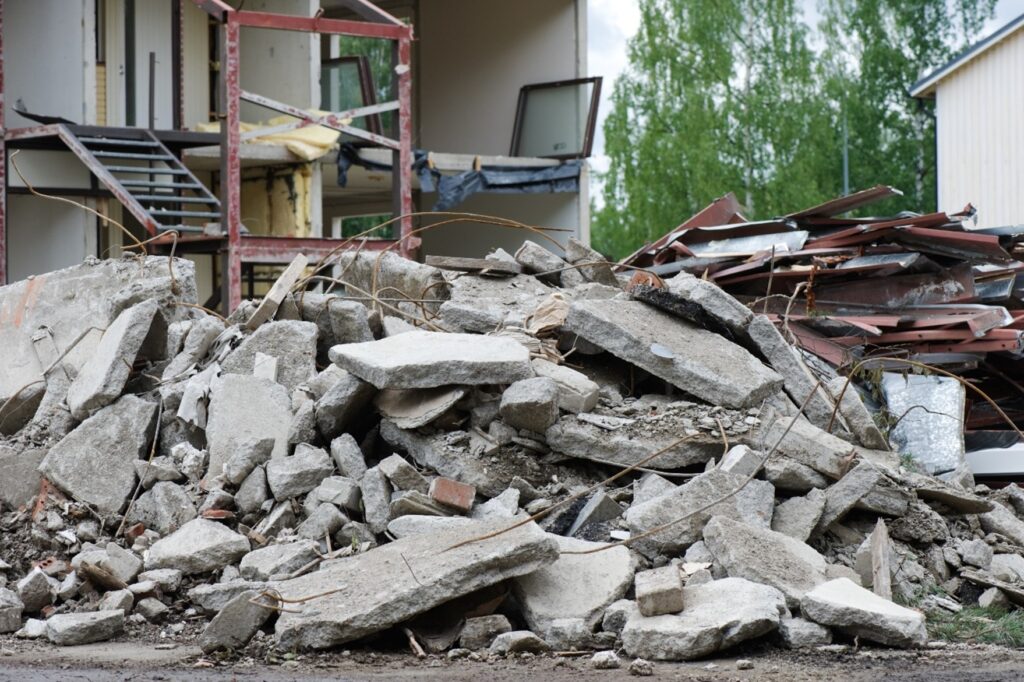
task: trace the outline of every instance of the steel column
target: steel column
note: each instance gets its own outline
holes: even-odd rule
[[[412,113],[411,32],[394,42],[393,51],[399,103],[398,120],[398,132],[399,148],[392,156],[392,201],[394,214],[405,216],[399,221],[401,242],[400,249],[403,256],[414,259],[421,243],[420,237],[410,235],[413,229],[410,215],[413,211],[411,172],[412,172]]]
[[[241,195],[240,140],[240,51],[239,46],[240,30],[236,12],[227,13],[221,28],[221,68],[220,75],[223,106],[221,116],[221,172],[222,230],[226,229],[228,239],[222,276],[222,302],[226,312],[232,312],[241,302],[241,261],[240,240]]]

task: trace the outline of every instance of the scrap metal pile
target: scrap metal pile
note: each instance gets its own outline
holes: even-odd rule
[[[901,214],[893,217],[857,218],[840,216],[901,193],[887,186],[878,186],[773,220],[748,223],[731,193],[719,199],[662,238],[622,261],[665,276],[684,271],[706,278],[779,323],[785,317],[787,337],[807,353],[862,381],[867,369],[903,373],[921,363],[964,377],[978,390],[965,391],[954,378],[937,375],[899,381],[888,373],[875,387],[890,402],[917,404],[932,398],[930,407],[949,415],[964,415],[964,424],[943,417],[930,418],[925,410],[908,416],[912,428],[941,430],[935,444],[954,442],[965,428],[973,472],[1005,477],[1024,475],[1024,449],[1016,429],[1024,425],[1024,388],[1020,382],[1024,332],[1024,264],[1018,258],[1024,251],[1024,225],[979,229],[972,225],[976,210],[969,205],[960,213]],[[957,462],[953,451],[930,463],[930,473],[949,471]]]
[[[261,301],[246,302],[226,320],[199,309],[192,263],[153,257],[87,263],[0,288],[0,634],[0,642],[32,637],[63,645],[148,635],[201,649],[193,656],[238,655],[274,660],[275,652],[330,650],[355,642],[372,647],[408,647],[439,662],[593,649],[593,667],[617,667],[623,654],[635,674],[651,674],[650,660],[690,660],[751,643],[799,648],[853,640],[909,647],[927,643],[926,613],[957,611],[963,604],[1024,605],[1024,492],[1013,486],[994,494],[961,469],[945,483],[894,452],[857,394],[824,363],[812,370],[772,318],[754,312],[711,282],[684,273],[639,284],[572,240],[564,258],[530,240],[514,256],[497,250],[485,259],[436,259],[421,265],[390,254],[344,253],[335,266],[344,291],[308,292],[305,263],[297,259]]]

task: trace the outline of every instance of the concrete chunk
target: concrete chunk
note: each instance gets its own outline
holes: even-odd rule
[[[836,483],[827,489],[825,495],[825,507],[814,532],[823,532],[831,524],[840,519],[855,506],[857,502],[871,491],[881,478],[881,474],[877,468],[869,462],[863,461],[851,470]]]
[[[225,463],[240,449],[263,439],[273,439],[275,444],[271,457],[284,457],[288,451],[288,436],[292,417],[291,402],[287,389],[278,383],[252,376],[228,374],[213,382],[209,407],[209,415],[206,431],[209,454],[207,477],[211,478],[221,474]]]
[[[292,456],[273,459],[265,465],[268,485],[275,499],[282,501],[309,492],[315,488],[334,471],[333,464],[325,451],[301,443]]]
[[[531,629],[547,641],[552,635],[551,629],[556,619],[581,619],[589,630],[593,630],[600,621],[607,607],[625,595],[633,580],[634,568],[629,552],[625,547],[616,547],[593,554],[561,554],[557,561],[534,572],[513,580],[513,590],[522,607],[524,618]],[[562,552],[591,550],[602,547],[604,543],[596,543],[548,534]]]
[[[339,590],[298,607],[299,613],[281,613],[276,624],[277,647],[283,650],[329,648],[383,630],[457,597],[517,576],[529,574],[558,559],[556,543],[532,523],[496,537],[455,548],[458,543],[507,527],[507,521],[478,523],[463,529],[426,536],[408,537],[349,558],[311,574],[277,584],[277,588],[285,599]]]
[[[506,616],[498,614],[467,618],[460,637],[460,646],[466,649],[475,650],[487,648],[497,635],[511,631],[511,624]]]
[[[978,515],[982,528],[987,532],[998,533],[1008,538],[1019,546],[1024,546],[1024,523],[1014,513],[1001,503],[996,502],[993,509],[986,513]]]
[[[53,447],[39,465],[40,472],[53,483],[75,499],[92,505],[101,512],[114,513],[120,512],[133,490],[136,480],[134,461],[140,458],[148,448],[157,406],[133,395],[127,395],[90,417]]]
[[[826,498],[825,493],[819,489],[813,489],[805,497],[793,497],[777,505],[772,520],[772,530],[793,538],[804,543],[810,536],[817,524],[825,508]]]
[[[21,628],[21,622],[24,606],[18,595],[13,591],[0,586],[0,634],[15,632]]]
[[[767,429],[764,440],[769,448],[777,444],[776,453],[800,463],[832,479],[838,479],[844,474],[851,454],[855,452],[854,446],[800,418],[793,423],[791,417],[781,417],[774,420]]]
[[[74,418],[82,420],[93,412],[114,402],[122,393],[136,358],[149,331],[158,309],[157,301],[149,300],[123,311],[103,334],[94,352],[83,366],[68,390],[67,403]]]
[[[464,387],[450,387],[446,386],[432,389],[386,390],[379,392],[374,400],[375,405],[382,416],[389,419],[399,427],[405,429],[419,428],[440,417],[466,396],[468,390]]]
[[[238,560],[250,550],[249,542],[245,537],[214,521],[198,518],[187,523],[172,534],[156,542],[149,550],[145,559],[145,569],[150,570],[160,568],[175,568],[186,574],[202,573],[219,569]]]
[[[305,540],[301,541],[267,546],[250,552],[243,557],[239,566],[242,577],[247,580],[260,581],[270,580],[274,576],[290,573],[304,566],[317,557],[317,543]]]
[[[350,373],[342,370],[343,376],[325,392],[315,405],[315,413],[317,425],[324,437],[331,438],[341,435],[369,404],[375,393],[373,386]]]
[[[504,422],[517,429],[524,429],[538,433],[543,432],[557,420],[559,415],[558,400],[559,393],[557,383],[552,379],[545,377],[536,377],[518,381],[512,384],[503,392],[499,408],[499,412]]]
[[[566,251],[566,259],[570,264],[579,266],[577,269],[586,281],[602,284],[618,288],[619,284],[607,260],[598,252],[592,249],[577,239],[570,237],[567,242]]]
[[[360,486],[364,511],[364,517],[367,524],[374,533],[381,533],[387,528],[390,517],[390,505],[391,487],[384,473],[376,466],[366,471],[360,481]]]
[[[259,593],[249,590],[240,593],[227,603],[206,627],[199,639],[199,646],[205,654],[220,650],[236,651],[244,647],[275,611],[255,603],[260,601]]]
[[[840,578],[825,583],[805,594],[801,601],[800,608],[804,616],[815,622],[841,631],[848,635],[892,646],[922,646],[928,641],[924,615],[884,599],[857,585],[847,578]]]
[[[546,377],[555,381],[558,391],[558,408],[567,412],[574,413],[589,412],[597,406],[599,395],[599,386],[584,374],[569,367],[556,364],[540,358],[535,358],[530,362],[538,377]]]
[[[832,640],[831,631],[823,626],[801,618],[784,618],[780,621],[779,634],[783,644],[786,648],[795,649],[812,648],[830,644]]]
[[[14,449],[0,446],[0,503],[11,509],[17,509],[31,504],[39,493],[42,477],[38,468],[48,452],[42,448]]]
[[[415,331],[372,342],[334,346],[329,353],[333,362],[380,389],[429,388],[452,384],[476,385],[481,384],[506,384],[533,376],[528,350],[517,342],[507,337]]]
[[[628,655],[658,660],[691,660],[704,657],[742,642],[768,634],[777,629],[782,616],[787,614],[784,596],[777,589],[738,578],[727,578],[684,588],[685,609],[681,613],[644,617],[638,610],[632,613],[622,631],[623,648]]]
[[[715,558],[730,577],[738,577],[775,587],[785,595],[788,605],[793,608],[797,607],[804,594],[827,580],[827,563],[822,555],[809,546],[788,536],[763,528],[755,528],[724,517],[715,517],[710,520],[703,530],[704,542]]]
[[[682,580],[678,567],[672,564],[659,568],[638,572],[635,577],[635,587],[637,607],[643,616],[654,616],[672,613],[677,613],[683,610],[685,606]]]
[[[380,461],[378,467],[389,480],[394,488],[398,490],[417,491],[424,494],[429,493],[429,483],[415,468],[399,455],[392,455]]]
[[[331,441],[330,450],[331,456],[339,472],[344,476],[357,480],[361,479],[367,468],[363,454],[353,436],[349,434],[343,434]]]
[[[744,349],[712,333],[638,302],[613,300],[585,300],[572,303],[565,327],[590,342],[672,384],[681,390],[713,404],[737,408],[757,404],[779,389],[783,380]]]
[[[831,483],[828,479],[813,469],[788,457],[777,455],[772,455],[765,464],[764,472],[765,478],[778,489],[798,493],[806,493],[816,488],[824,489]]]
[[[196,517],[197,511],[190,497],[181,486],[168,482],[160,482],[144,493],[136,501],[129,515],[129,523],[141,523],[162,535],[170,534]]]
[[[59,614],[50,617],[47,621],[47,637],[53,643],[59,646],[68,646],[85,644],[108,640],[122,633],[124,629],[124,612],[118,608],[113,610],[81,613]]]
[[[752,526],[769,527],[774,507],[774,487],[765,481],[752,480],[738,493],[706,510],[634,544],[634,548],[645,554],[655,552],[663,553],[680,551],[700,539],[704,525],[715,515],[725,516]],[[745,477],[719,470],[712,470],[698,476],[667,494],[639,505],[633,505],[626,513],[626,520],[633,536],[680,518],[738,489]]]
[[[277,382],[290,391],[312,378],[316,373],[315,367],[317,328],[315,324],[291,320],[285,320],[262,324],[251,334],[243,339],[242,343],[222,362],[222,369],[225,374],[253,375],[256,353],[263,353],[277,359]]]

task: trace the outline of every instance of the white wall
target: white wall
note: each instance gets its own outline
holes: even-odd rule
[[[311,108],[319,105],[319,82],[320,38],[318,34],[267,29],[242,28],[241,33],[241,60],[240,77],[242,89],[298,107]],[[312,16],[319,7],[319,0],[250,0],[243,5],[245,10]],[[252,122],[264,121],[281,114],[265,108],[247,104],[242,105],[242,120]]]
[[[1021,119],[1024,108],[1024,29],[1019,31],[968,63],[938,85],[936,94],[938,162],[938,206],[940,210],[959,211],[970,201],[978,210],[978,226],[985,227],[1024,223],[1024,124]]]
[[[3,25],[5,113],[7,128],[30,127],[36,124],[14,113],[12,107],[18,98],[23,99],[30,111],[60,116],[78,123],[93,123],[94,109],[94,0],[6,0],[3,7]]]
[[[426,0],[419,5],[419,25],[415,27],[417,36],[418,118],[418,145],[436,151],[481,154],[508,154],[519,90],[524,84],[574,78],[585,73],[585,41],[583,25],[574,0],[447,0],[442,2]]]
[[[8,255],[8,282],[14,282],[30,276],[81,263],[85,256],[96,253],[96,237],[95,222],[90,215],[78,208],[33,196],[9,195],[7,201]]]
[[[210,121],[209,116],[214,104],[210,100],[210,72],[209,61],[210,53],[208,23],[208,15],[196,5],[188,1],[184,6],[183,20],[184,24],[183,46],[184,124],[187,128],[193,128],[197,123]]]
[[[149,127],[149,95],[150,83],[149,66],[150,52],[155,53],[156,60],[155,69],[154,107],[155,112],[154,129],[173,129],[173,94],[172,13],[171,2],[164,0],[135,0],[135,126]]]

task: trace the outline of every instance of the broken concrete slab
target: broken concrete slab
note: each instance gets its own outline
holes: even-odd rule
[[[26,613],[37,613],[54,602],[55,590],[50,578],[38,568],[35,568],[16,583],[18,595]]]
[[[1008,538],[1019,546],[1024,547],[1024,523],[1012,511],[998,501],[990,512],[978,515],[982,528],[987,532],[998,533]]]
[[[187,523],[170,535],[157,541],[148,551],[145,558],[146,571],[161,568],[174,568],[180,570],[185,574],[203,573],[219,569],[238,560],[250,550],[249,541],[243,536],[231,530],[222,524],[201,518],[197,518]]]
[[[487,276],[464,275],[451,281],[451,298],[440,306],[440,314],[444,325],[449,331],[487,333],[506,327],[526,328],[529,319],[539,307],[555,290],[533,277],[521,275],[505,278],[498,278]]]
[[[46,620],[47,628],[47,637],[53,643],[59,646],[69,646],[85,644],[107,640],[117,636],[123,632],[125,615],[123,611],[119,609],[114,610],[78,613],[67,613],[55,615]]]
[[[274,605],[269,598],[262,598],[258,592],[248,590],[242,592],[229,601],[209,623],[199,638],[199,647],[205,654],[221,650],[235,651],[243,648],[275,611],[270,607]],[[267,606],[260,605],[261,598]]]
[[[567,286],[584,281],[579,272],[566,270],[569,264],[563,259],[537,243],[526,239],[523,244],[514,255],[516,262],[520,264],[526,272],[536,275],[540,275],[539,279],[553,283],[558,283],[562,281],[562,275],[566,272],[573,272],[576,277],[570,276],[566,278],[573,283]]]
[[[633,548],[645,554],[681,551],[701,538],[704,526],[714,515],[723,516],[754,526],[769,528],[774,507],[774,487],[769,483],[754,479],[729,498],[707,509],[635,543]],[[635,536],[679,519],[737,490],[746,478],[717,469],[699,475],[667,494],[644,503],[630,507],[625,516],[631,532]]]
[[[104,328],[108,327],[121,310],[112,311],[110,303],[132,288],[133,283],[152,281],[160,285],[143,298],[169,299],[171,295],[171,280],[168,273],[173,269],[178,288],[177,298],[183,302],[196,304],[195,266],[189,260],[158,257],[133,258],[113,260],[87,259],[83,264],[37,276],[0,288],[0,348],[4,348],[4,360],[0,375],[0,404],[5,403],[26,385],[43,381],[43,366],[35,350],[33,335],[41,328],[47,329],[55,348],[70,349],[61,363],[77,371],[95,352]],[[165,311],[169,320],[183,314],[184,307]]]
[[[349,520],[335,505],[328,503],[320,503],[295,530],[296,534],[301,538],[316,540],[331,536],[338,532]]]
[[[308,494],[304,504],[307,510],[321,503],[326,502],[350,511],[361,511],[361,493],[358,480],[342,476],[328,476],[322,480],[318,486]]]
[[[643,616],[649,617],[680,612],[685,608],[682,577],[678,565],[670,564],[659,568],[638,572],[635,577],[635,588],[637,608]]]
[[[824,583],[805,594],[801,601],[800,608],[805,617],[820,624],[839,630],[847,635],[888,645],[909,647],[922,646],[928,641],[924,615],[884,599],[857,585],[847,578],[841,578]]]
[[[704,528],[703,537],[705,544],[729,576],[743,578],[777,588],[785,595],[787,603],[791,608],[797,607],[806,592],[827,581],[827,563],[822,555],[802,541],[765,528],[757,528],[722,517],[713,517]]]
[[[163,481],[176,482],[183,480],[185,476],[181,473],[172,456],[155,456],[152,460],[139,460],[134,463],[136,474],[140,481],[143,489],[149,490],[155,483]]]
[[[213,382],[206,431],[209,454],[209,463],[206,476],[211,478],[221,474],[225,463],[241,448],[248,443],[258,442],[264,439],[273,439],[275,444],[272,457],[284,457],[288,452],[288,435],[292,417],[291,402],[287,389],[278,383],[256,377],[237,374],[226,374]]]
[[[775,452],[802,464],[832,479],[839,479],[845,472],[851,456],[857,450],[851,444],[817,427],[805,420],[797,418],[795,422],[789,417],[779,417],[766,424],[763,440],[767,449],[775,448]]]
[[[391,483],[396,490],[416,491],[425,494],[429,493],[429,483],[419,471],[399,455],[392,455],[379,462],[378,466]]]
[[[193,501],[181,486],[170,482],[159,482],[137,499],[128,517],[128,524],[141,523],[162,535],[168,535],[196,517],[197,511]]]
[[[813,469],[788,457],[779,455],[771,455],[765,464],[764,471],[765,478],[777,488],[788,492],[799,493],[806,493],[814,489],[825,489],[831,483],[828,479]]]
[[[155,300],[148,300],[122,312],[104,332],[93,353],[83,365],[68,391],[66,401],[75,419],[83,420],[95,411],[112,403],[121,395],[141,347],[149,332],[159,306]]]
[[[601,488],[591,495],[566,533],[569,536],[574,536],[588,524],[612,520],[621,517],[624,509]]]
[[[832,640],[832,635],[830,630],[816,623],[800,618],[791,618],[783,617],[780,622],[778,631],[782,642],[785,647],[791,649],[806,649],[830,644]]]
[[[717,466],[722,470],[741,475],[754,475],[761,470],[764,460],[764,453],[753,450],[746,445],[740,444],[729,449]]]
[[[635,301],[605,300],[583,300],[572,303],[565,328],[618,357],[647,371],[688,393],[713,404],[736,408],[757,404],[780,388],[782,379],[741,347],[731,343],[712,333]]]
[[[470,385],[489,384],[506,384],[532,377],[533,371],[529,363],[529,351],[517,342],[507,337],[417,331],[366,343],[340,345],[331,348],[330,357],[333,362],[380,389],[391,388],[397,389],[428,388],[454,384]]]
[[[333,438],[341,435],[359,416],[370,403],[376,391],[373,386],[350,373],[340,369],[342,376],[315,402],[315,413],[317,425],[322,435],[327,438]]]
[[[256,352],[263,353],[277,359],[277,382],[290,391],[311,379],[315,374],[317,327],[313,323],[289,320],[264,323],[252,333],[244,338],[239,346],[227,356],[221,364],[224,374],[253,375]]]
[[[779,504],[775,508],[771,526],[773,531],[784,534],[801,542],[805,542],[810,536],[817,524],[825,508],[826,498],[825,492],[819,489],[813,489],[805,497],[793,497]]]
[[[0,446],[0,504],[16,510],[31,503],[39,493],[42,477],[38,468],[48,451],[42,448],[29,448],[22,450],[12,447]]]
[[[329,648],[386,629],[454,598],[517,576],[529,574],[557,560],[558,547],[534,522],[492,538],[456,547],[460,543],[507,527],[507,521],[479,523],[467,528],[433,535],[408,537],[349,558],[311,574],[279,583],[275,586],[285,599],[334,592],[299,605],[296,613],[281,613],[275,627],[278,648],[284,650]]]
[[[558,420],[559,410],[558,406],[559,394],[558,385],[554,380],[546,377],[535,377],[514,382],[503,392],[499,409],[499,413],[505,422],[516,429],[524,429],[538,433],[543,432]]]
[[[349,434],[343,434],[331,441],[330,452],[333,461],[341,475],[357,480],[361,479],[367,468],[364,456],[353,436]]]
[[[546,377],[555,381],[558,389],[558,408],[567,412],[574,413],[589,412],[597,406],[599,397],[599,386],[583,373],[563,365],[559,365],[540,358],[535,358],[530,362],[538,377]]]
[[[571,237],[567,240],[566,251],[566,259],[570,264],[578,266],[577,269],[586,281],[614,287],[620,286],[607,260],[601,254],[575,238]]]
[[[428,315],[436,314],[441,303],[449,298],[450,288],[442,272],[437,268],[416,262],[389,251],[375,253],[353,251],[342,251],[337,256],[339,271],[344,272],[345,288],[352,296],[366,297],[381,289],[401,292],[410,299],[420,299],[424,303],[396,302],[394,306],[414,319],[421,319],[425,309]]]
[[[863,401],[856,386],[845,377],[836,377],[824,384],[834,401],[839,401],[839,413],[845,421],[850,431],[860,444],[865,447],[878,450],[890,450],[889,443],[878,427]]]
[[[387,528],[390,517],[390,508],[391,486],[383,472],[377,467],[372,467],[365,472],[360,480],[360,486],[364,511],[364,520],[374,533],[381,533]]]
[[[0,634],[4,634],[14,632],[21,628],[22,613],[24,608],[22,601],[16,593],[11,590],[4,587],[0,587]]]
[[[272,438],[261,439],[238,443],[237,448],[224,464],[223,469],[224,480],[233,485],[240,485],[254,469],[270,460],[277,441]]]
[[[369,310],[362,303],[331,294],[320,294],[312,292],[303,292],[298,298],[301,309],[302,320],[316,324],[318,329],[318,358],[326,359],[331,346],[344,343],[373,341],[374,337],[369,321]]]
[[[247,580],[258,581],[267,581],[295,571],[317,558],[317,543],[306,540],[301,541],[271,545],[251,551],[242,558],[239,566],[242,577]]]
[[[632,503],[634,505],[641,504],[655,498],[669,493],[678,486],[660,475],[653,473],[645,473],[632,484],[634,489]]]
[[[476,650],[487,648],[497,635],[511,631],[511,624],[506,616],[497,614],[467,618],[461,633],[459,643],[462,648]]]
[[[756,349],[783,378],[786,392],[797,405],[805,405],[804,414],[814,424],[823,430],[834,423],[833,432],[845,430],[841,418],[836,415],[835,405],[826,389],[810,371],[797,349],[786,340],[773,322],[766,315],[755,315],[746,328],[747,336]]]
[[[101,512],[116,513],[122,510],[133,490],[136,480],[134,461],[140,458],[148,448],[157,408],[155,404],[129,394],[91,416],[54,446],[39,465],[39,471],[52,482],[75,499],[92,505]]]
[[[422,427],[441,416],[453,407],[467,395],[467,389],[459,386],[444,386],[431,389],[385,390],[376,395],[374,403],[379,413],[393,422],[400,428],[411,429]]]
[[[822,533],[833,523],[841,519],[855,506],[857,502],[871,491],[881,478],[881,474],[877,467],[870,462],[862,461],[847,473],[837,482],[828,488],[825,493],[825,506],[814,532]]]
[[[684,589],[685,608],[681,613],[647,617],[642,616],[638,610],[631,614],[622,631],[623,648],[628,655],[657,660],[691,660],[701,658],[748,640],[771,633],[778,628],[782,616],[787,615],[785,599],[781,592],[770,586],[757,584],[741,578],[726,578]]]
[[[561,553],[556,562],[513,580],[513,590],[523,610],[523,614],[530,629],[549,641],[549,630],[555,620],[571,618],[582,620],[591,632],[600,621],[606,608],[626,594],[633,580],[634,564],[626,547],[616,547],[592,554],[568,554],[563,552],[578,552],[598,549],[606,544],[590,542],[549,534]]]
[[[282,501],[307,493],[317,487],[325,478],[333,473],[334,467],[328,455],[324,450],[301,443],[292,456],[271,459],[266,465],[265,469],[269,488],[275,499]]]

